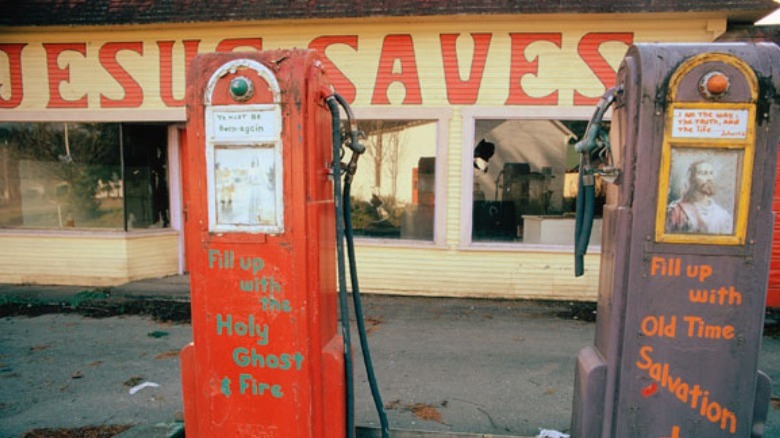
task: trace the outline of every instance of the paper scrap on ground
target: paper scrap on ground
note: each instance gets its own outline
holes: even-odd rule
[[[158,383],[146,381],[135,386],[130,389],[129,392],[130,396],[135,394],[141,390],[148,387],[161,387]]]

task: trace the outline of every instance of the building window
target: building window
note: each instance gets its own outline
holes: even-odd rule
[[[438,120],[425,120],[373,119],[359,121],[358,128],[366,134],[362,141],[366,147],[366,152],[360,161],[351,192],[354,235],[364,237],[432,241],[434,237],[434,228],[437,133]]]
[[[169,208],[167,174],[167,127],[162,125],[106,123],[0,123],[0,227],[12,228],[63,229],[102,229],[125,230],[169,227]]]
[[[474,119],[473,175],[471,241],[476,242],[520,242],[524,243],[572,245],[574,240],[574,224],[579,156],[572,145],[586,132],[587,120],[530,119]],[[600,215],[604,200],[600,190],[596,214]],[[599,242],[600,226],[595,226],[593,241]]]

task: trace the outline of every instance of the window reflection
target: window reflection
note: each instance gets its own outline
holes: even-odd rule
[[[420,240],[433,240],[435,195],[436,133],[436,120],[361,120],[358,125],[365,134],[363,142],[367,149],[359,165],[352,188],[352,212],[355,235],[366,237]]]
[[[573,244],[573,230],[579,157],[572,146],[583,134],[587,125],[587,121],[528,119],[484,119],[475,121],[473,188],[472,241],[507,241],[550,244]]]
[[[124,125],[116,123],[1,123],[0,128],[0,227],[33,228],[126,229],[168,225],[168,212],[166,127],[150,125]]]

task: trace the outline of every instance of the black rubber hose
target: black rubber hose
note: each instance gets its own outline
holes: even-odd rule
[[[349,145],[353,153],[348,167],[343,190],[344,233],[346,238],[347,250],[355,316],[364,363],[376,411],[380,421],[382,438],[389,438],[389,424],[375,374],[366,332],[357,272],[357,266],[355,256],[353,231],[351,211],[351,183],[357,167],[357,162],[361,154],[365,152],[365,148],[359,141],[359,133],[356,120],[349,104],[341,95],[335,94],[336,101],[345,109],[350,127],[350,140]]]
[[[346,403],[346,415],[347,437],[354,438],[355,434],[354,415],[354,384],[352,354],[349,317],[349,302],[346,284],[346,270],[344,260],[344,212],[341,193],[341,163],[340,159],[341,135],[340,113],[336,99],[332,96],[326,99],[332,118],[333,169],[334,199],[336,222],[336,236],[338,284],[341,326],[344,345]]]
[[[340,94],[337,93],[333,95],[337,101],[344,109],[346,113],[348,122],[350,126],[350,141],[349,145],[354,153],[361,154],[365,151],[365,147],[359,143],[359,132],[357,126],[357,121],[349,104]]]
[[[583,179],[594,176],[586,174],[589,167],[586,163],[584,156],[580,165],[578,183],[578,190],[576,202],[575,239],[575,276],[580,276],[584,274],[584,256],[587,252],[589,241],[591,236],[595,210],[595,186],[592,184],[585,184]]]
[[[356,322],[365,366],[370,387],[376,410],[380,421],[382,438],[389,438],[389,424],[379,389],[370,353],[365,326],[359,287],[357,273],[354,247],[353,232],[351,214],[351,203],[350,198],[351,186],[351,182],[346,182],[344,186],[343,195],[345,231],[350,272],[353,299]]]
[[[575,249],[574,254],[575,276],[577,277],[583,275],[584,271],[584,261],[583,256],[580,255],[579,240],[582,230],[584,215],[584,190],[582,182],[582,169],[580,165],[578,180],[578,188],[576,200],[575,215],[575,224],[574,243]]]

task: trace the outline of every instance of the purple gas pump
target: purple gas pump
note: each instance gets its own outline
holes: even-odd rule
[[[699,437],[762,437],[771,390],[769,378],[758,370],[773,224],[772,202],[780,127],[780,48],[771,44],[650,44],[631,47],[619,69],[616,87],[609,91],[598,108],[585,140],[576,146],[582,154],[581,174],[582,212],[578,222],[578,242],[589,240],[588,189],[598,177],[609,183],[603,220],[597,329],[594,345],[584,348],[577,357],[572,435],[581,438],[610,437],[695,438]],[[613,110],[608,140],[599,122],[611,104]],[[586,251],[578,244],[578,258]]]

